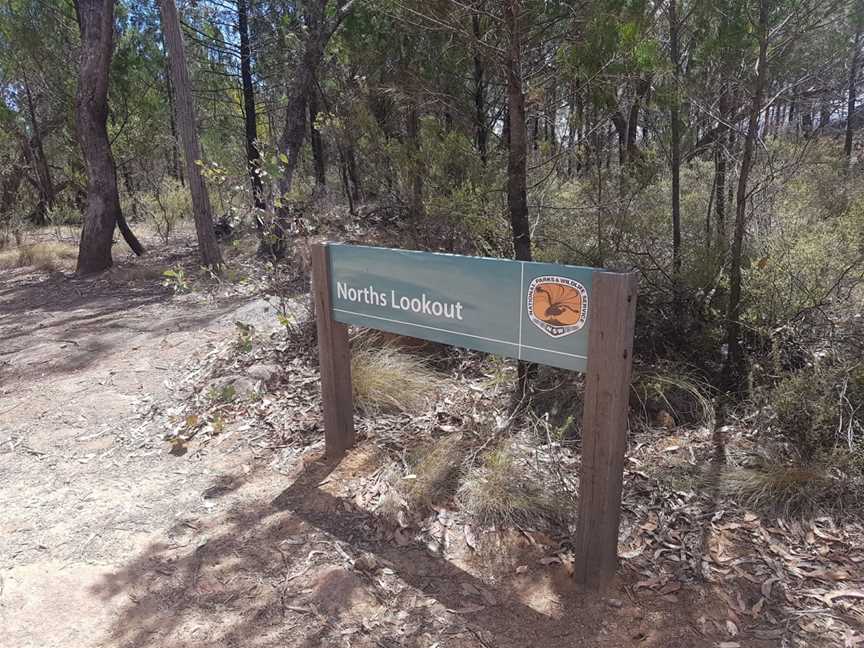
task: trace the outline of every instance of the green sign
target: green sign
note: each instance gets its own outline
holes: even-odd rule
[[[586,369],[593,269],[581,267],[348,245],[334,244],[329,246],[331,304],[336,321],[578,371]]]

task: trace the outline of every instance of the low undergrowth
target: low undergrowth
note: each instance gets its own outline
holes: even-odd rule
[[[392,342],[384,342],[380,336],[372,334],[357,335],[352,341],[351,362],[352,385],[355,405],[368,415],[383,412],[419,412],[433,399],[441,383],[441,378],[422,360],[401,350]]]
[[[0,252],[0,269],[11,269],[29,267],[46,272],[54,272],[62,269],[67,270],[74,269],[75,262],[78,252],[75,246],[60,242],[44,242],[23,245]]]

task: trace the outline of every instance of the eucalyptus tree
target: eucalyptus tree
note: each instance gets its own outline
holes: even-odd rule
[[[87,204],[78,253],[77,270],[83,274],[99,272],[112,266],[112,245],[115,226],[119,226],[124,238],[136,254],[143,255],[144,249],[126,224],[120,205],[116,169],[107,128],[109,73],[113,51],[114,29],[114,0],[76,0],[75,7],[81,35],[80,71],[75,106],[78,139],[84,156],[88,182],[87,191]]]
[[[187,65],[185,49],[179,16],[174,0],[159,0],[159,4],[165,45],[168,53],[175,97],[176,122],[183,145],[186,170],[193,207],[193,212],[197,234],[199,255],[203,265],[213,268],[222,266],[222,257],[214,229],[210,199],[201,168],[203,162],[197,128],[191,85]]]

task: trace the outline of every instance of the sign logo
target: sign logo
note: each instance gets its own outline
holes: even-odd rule
[[[530,283],[527,296],[528,316],[532,323],[549,336],[557,338],[575,333],[584,327],[588,313],[588,298],[586,288],[576,281],[563,276],[539,276]]]

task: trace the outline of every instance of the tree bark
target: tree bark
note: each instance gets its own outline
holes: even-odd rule
[[[245,140],[247,163],[255,210],[255,221],[260,231],[264,225],[260,215],[266,208],[263,196],[263,183],[261,178],[260,155],[257,142],[258,138],[257,127],[257,112],[254,85],[252,75],[252,61],[248,22],[248,10],[252,0],[237,0],[238,24],[240,36],[240,52],[241,74],[243,93]]]
[[[857,79],[859,72],[859,66],[862,30],[864,23],[864,9],[861,2],[857,2],[853,19],[855,20],[856,28],[853,45],[848,81],[847,117],[846,122],[844,145],[844,154],[846,159],[847,167],[851,164],[853,147],[854,131],[854,122],[857,118],[856,113]]]
[[[196,123],[195,112],[187,66],[183,39],[178,12],[174,0],[158,0],[162,20],[163,36],[168,54],[175,96],[176,122],[183,145],[186,171],[191,196],[199,250],[199,256],[203,265],[212,268],[219,268],[222,264],[222,256],[214,230],[210,200],[199,164],[202,158]]]
[[[731,255],[730,282],[730,290],[727,314],[727,329],[726,340],[728,355],[724,373],[731,388],[735,388],[743,376],[744,360],[740,337],[741,329],[740,319],[741,311],[741,284],[742,280],[741,267],[746,218],[749,174],[752,168],[755,145],[759,132],[759,120],[767,78],[767,55],[769,36],[768,0],[760,0],[758,32],[759,36],[759,51],[747,132],[744,142],[736,196],[736,216]]]
[[[79,0],[76,5],[82,42],[79,69],[79,81],[76,97],[76,119],[77,133],[84,157],[88,182],[87,204],[76,269],[81,274],[99,273],[112,265],[112,242],[115,225],[120,222],[124,238],[136,254],[144,254],[144,249],[124,223],[120,206],[116,169],[107,130],[108,103],[107,99],[109,71],[113,47],[114,23],[114,0]]]
[[[42,135],[35,105],[26,72],[22,69],[25,93],[32,133],[28,143],[31,153],[31,159],[39,185],[38,189],[40,200],[37,212],[37,225],[43,225],[46,221],[47,212],[54,207],[56,193],[44,148]]]
[[[321,134],[316,125],[317,117],[319,113],[318,104],[318,95],[317,84],[313,83],[308,102],[310,126],[310,142],[312,150],[314,174],[316,187],[320,189],[326,188],[326,159],[323,140]]]
[[[278,180],[279,197],[273,231],[266,244],[262,241],[260,251],[276,258],[283,258],[287,250],[287,238],[290,227],[290,211],[285,203],[292,189],[294,175],[298,166],[300,153],[305,137],[308,100],[313,87],[315,75],[324,55],[324,50],[330,34],[326,28],[324,17],[327,0],[313,0],[307,4],[307,12],[305,18],[306,34],[301,61],[288,85],[284,127],[279,140],[280,176]]]
[[[504,15],[509,37],[507,56],[507,103],[509,119],[508,174],[508,203],[515,259],[530,261],[532,257],[529,219],[528,219],[526,162],[527,154],[527,132],[521,63],[521,35],[520,28],[521,0],[507,0],[504,7]]]
[[[726,248],[726,199],[727,155],[725,148],[727,140],[726,133],[728,129],[727,122],[729,115],[729,92],[728,85],[724,83],[719,100],[719,107],[718,134],[714,144],[715,178],[715,220],[717,252],[721,257]]]
[[[679,47],[679,21],[677,13],[677,0],[670,0],[668,12],[670,31],[670,54],[673,67],[673,96],[670,110],[671,126],[672,218],[673,295],[675,319],[679,327],[683,322],[683,307],[681,277],[682,262],[681,257],[680,179],[681,155],[680,98],[680,75],[681,67]]]
[[[486,166],[488,153],[487,147],[488,137],[488,131],[485,100],[486,91],[485,72],[482,60],[480,56],[480,43],[482,37],[479,13],[473,13],[472,18],[472,30],[476,42],[473,60],[474,68],[474,97],[475,119],[475,143],[483,165]],[[484,7],[481,1],[480,10]]]
[[[406,133],[411,152],[410,172],[411,182],[411,193],[409,209],[409,217],[415,224],[419,224],[423,214],[423,173],[420,149],[420,121],[417,103],[413,99],[409,101],[406,123]]]

